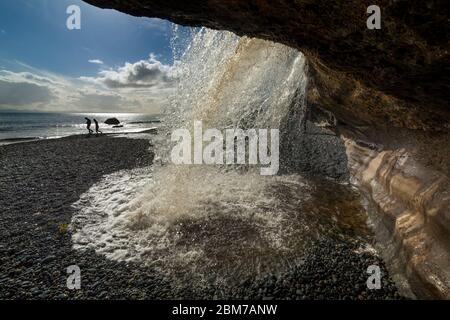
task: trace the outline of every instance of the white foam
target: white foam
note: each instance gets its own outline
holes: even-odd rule
[[[170,135],[165,135],[163,127],[153,141],[159,154],[154,169],[139,169],[120,172],[107,176],[84,194],[74,206],[77,210],[72,222],[74,248],[79,249],[91,249],[112,259],[132,261],[137,260],[150,264],[163,265],[190,264],[195,261],[205,264],[214,263],[224,257],[231,261],[236,258],[231,251],[244,248],[252,252],[295,250],[294,245],[287,246],[286,241],[295,230],[288,221],[288,212],[295,216],[299,203],[309,196],[298,192],[308,190],[299,176],[269,177],[260,176],[259,170],[242,172],[242,168],[220,168],[205,166],[177,166],[167,165]],[[267,41],[237,36],[231,33],[203,29],[196,34],[180,61],[174,62],[179,70],[176,94],[167,113],[165,124],[170,128],[193,128],[188,124],[199,119],[209,128],[249,127],[278,129],[288,113],[293,99],[300,99],[304,94],[307,82],[305,58],[297,50]],[[288,204],[281,191],[274,191],[272,187],[279,185],[293,191]],[[245,253],[241,252],[239,259],[245,258]],[[234,234],[233,227],[241,231]]]
[[[235,221],[248,222],[258,230],[259,234],[274,249],[283,249],[283,239],[289,231],[283,227],[284,212],[279,209],[279,200],[276,195],[268,193],[267,186],[275,181],[303,185],[299,178],[278,177],[274,180],[255,173],[241,174],[235,171],[224,171],[216,167],[176,166],[158,167],[155,174],[152,168],[147,168],[121,171],[104,177],[102,181],[96,184],[73,205],[77,212],[72,218],[73,244],[75,249],[93,249],[111,259],[128,261],[140,260],[150,264],[163,261],[172,265],[188,259],[197,259],[201,257],[203,243],[190,244],[190,250],[178,245],[179,236],[184,235],[174,231],[179,225],[197,223],[210,223],[211,219],[223,218]],[[229,239],[230,242],[238,242],[242,239]],[[220,236],[211,233],[211,237]]]

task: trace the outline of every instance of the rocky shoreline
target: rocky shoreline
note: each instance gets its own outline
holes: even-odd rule
[[[72,250],[71,237],[64,229],[70,222],[72,214],[71,204],[94,183],[104,175],[118,170],[150,165],[154,156],[148,151],[149,141],[121,138],[72,136],[67,138],[9,145],[0,147],[0,191],[1,195],[0,202],[0,299],[39,299],[98,298],[127,296],[135,297],[129,285],[123,286],[117,281],[127,281],[125,277],[118,280],[111,270],[116,269],[117,264],[89,252],[81,254]],[[78,264],[83,271],[82,280],[86,290],[70,291],[66,288],[67,266]],[[121,266],[128,279],[132,279],[136,269],[126,270],[126,266]],[[115,290],[109,290],[108,281],[115,281]]]
[[[266,274],[254,279],[243,279],[234,287],[216,288],[213,279],[204,287],[200,287],[185,274],[183,284],[143,264],[111,261],[91,251],[76,251],[72,249],[71,235],[67,228],[73,213],[72,204],[104,175],[120,170],[146,166],[152,163],[153,157],[148,140],[119,138],[75,136],[61,139],[0,146],[0,234],[0,299],[203,299],[223,298],[272,299],[397,299],[399,295],[391,281],[383,277],[382,289],[368,291],[364,284],[367,278],[364,266],[375,264],[381,266],[383,275],[388,274],[381,259],[372,253],[357,251],[358,243],[349,243],[337,238],[317,242],[306,254],[303,263],[293,265],[282,273]],[[66,267],[77,264],[82,270],[81,290],[68,290],[66,284],[67,276]]]

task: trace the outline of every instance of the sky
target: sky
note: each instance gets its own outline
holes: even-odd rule
[[[160,113],[169,94],[173,91],[176,74],[173,62],[171,45],[172,24],[164,20],[134,17],[112,10],[99,9],[79,0],[0,0],[0,112],[8,110],[54,112],[133,112]],[[68,30],[66,23],[70,15],[66,11],[70,5],[78,5],[81,10],[81,30]]]

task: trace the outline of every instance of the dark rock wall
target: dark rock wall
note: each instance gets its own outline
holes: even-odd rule
[[[448,113],[450,60],[449,53],[449,19],[448,0],[293,0],[91,0],[85,2],[104,8],[112,8],[137,16],[157,17],[170,20],[179,24],[229,30],[241,35],[252,36],[283,43],[299,49],[311,58],[315,58],[332,70],[343,72],[366,86],[413,103],[421,110],[444,110]],[[379,5],[382,11],[382,30],[370,30],[366,28],[367,7],[373,4]],[[448,119],[435,119],[434,126],[445,126]]]

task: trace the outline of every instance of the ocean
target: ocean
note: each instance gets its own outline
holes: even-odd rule
[[[158,115],[129,113],[46,113],[0,112],[0,143],[4,143],[18,141],[24,139],[46,139],[63,137],[71,135],[82,134],[87,133],[85,117],[98,120],[100,126],[100,130],[104,133],[119,133],[138,132],[158,126],[160,118]],[[124,127],[118,128],[114,128],[104,123],[106,119],[116,117]],[[95,130],[94,122],[92,121],[91,129]]]

